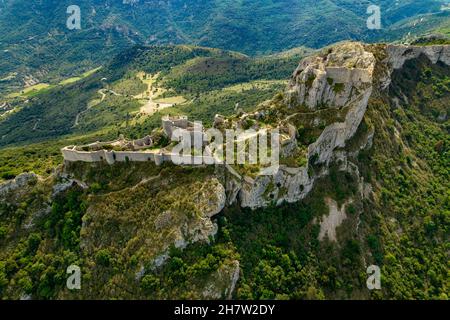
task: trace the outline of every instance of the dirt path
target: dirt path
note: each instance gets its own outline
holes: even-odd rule
[[[132,97],[135,99],[148,99],[147,101],[140,109],[141,114],[148,115],[152,115],[159,110],[171,107],[175,104],[173,103],[158,102],[154,100],[155,96],[153,89],[154,79],[147,80],[141,79],[147,85],[147,89],[142,93]],[[87,113],[90,109],[98,105],[105,100],[106,96],[108,92],[116,96],[123,96],[122,94],[118,93],[113,90],[109,89],[101,89],[97,92],[101,95],[101,100],[91,105],[88,105],[86,109],[82,111],[77,114],[72,128],[79,126],[80,122],[80,118],[83,114]],[[158,75],[151,77],[154,78]]]
[[[38,125],[41,120],[42,119],[37,119],[36,123],[34,125],[32,130],[35,131],[37,129]]]
[[[71,128],[76,127],[80,124],[79,123],[80,116],[87,112],[92,108],[98,105],[105,100],[106,96],[106,93],[104,92],[109,92],[116,96],[121,96],[123,95],[119,94],[112,90],[106,89],[101,89],[97,92],[101,95],[101,97],[100,101],[92,105],[88,105],[88,107],[84,110],[78,113],[75,119],[74,125]]]

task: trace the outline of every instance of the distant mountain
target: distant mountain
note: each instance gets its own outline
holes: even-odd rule
[[[19,87],[53,79],[59,79],[91,69],[99,65],[107,58],[134,44],[191,44],[238,51],[249,54],[263,54],[281,51],[299,46],[318,48],[341,40],[354,39],[369,41],[384,39],[392,40],[401,38],[412,31],[422,33],[432,30],[443,30],[439,26],[450,18],[443,9],[449,0],[377,0],[373,1],[333,0],[175,0],[171,1],[141,0],[79,0],[77,4],[81,10],[81,30],[70,30],[66,27],[67,9],[73,1],[63,0],[26,1],[22,0],[4,0],[0,4],[0,90],[13,86]],[[367,30],[367,8],[372,4],[381,5],[382,29],[377,31]]]

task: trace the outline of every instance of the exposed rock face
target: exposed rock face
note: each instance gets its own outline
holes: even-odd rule
[[[327,55],[309,58],[304,60],[295,72],[287,93],[298,92],[298,102],[301,104],[305,103],[309,108],[316,108],[320,106],[329,107],[337,107],[350,106],[345,122],[335,123],[325,129],[317,141],[309,147],[309,155],[318,154],[317,163],[325,163],[330,160],[334,149],[345,146],[345,142],[354,135],[365,113],[368,102],[372,92],[372,80],[376,61],[373,53],[367,51],[361,43],[346,43],[332,48]],[[309,86],[308,79],[313,79],[311,86]]]
[[[86,184],[80,181],[75,179],[63,178],[63,181],[54,185],[53,188],[52,197],[54,197],[60,193],[65,191],[70,188],[76,185],[82,188],[83,189],[87,189],[88,187]]]
[[[239,196],[242,207],[248,207],[254,209],[261,207],[265,207],[272,202],[275,201],[280,204],[284,201],[291,203],[301,200],[312,190],[315,179],[309,176],[308,171],[306,167],[300,168],[291,168],[281,165],[278,171],[274,176],[259,176],[251,180],[245,179],[241,190]]]
[[[309,146],[309,154],[312,156],[317,155],[316,163],[328,163],[332,157],[333,151],[339,147],[345,147],[346,142],[355,134],[362,120],[365,113],[372,90],[372,86],[368,86],[356,100],[351,102],[351,107],[346,117],[344,122],[335,123],[330,126],[326,127],[322,134],[316,142]]]
[[[258,176],[250,179],[245,177],[231,185],[235,188],[240,182],[242,186],[238,197],[242,206],[254,209],[267,206],[271,203],[296,202],[306,197],[312,189],[317,178],[327,174],[330,163],[339,160],[347,164],[347,157],[356,156],[360,150],[371,147],[374,131],[370,132],[356,151],[349,152],[345,151],[347,142],[355,135],[365,114],[370,100],[374,92],[380,93],[391,84],[391,75],[394,70],[402,67],[406,60],[417,58],[423,54],[433,63],[442,63],[450,65],[450,46],[442,45],[423,47],[390,45],[386,46],[374,45],[364,45],[360,43],[349,42],[337,45],[320,54],[304,59],[294,73],[286,92],[286,105],[292,109],[300,105],[308,108],[314,113],[331,108],[347,111],[344,121],[332,123],[325,128],[317,140],[308,147],[307,165],[300,168],[292,168],[282,165],[274,176]],[[361,180],[362,192],[366,197],[370,195],[370,186],[366,186]],[[321,165],[322,169],[318,172],[312,172],[307,168],[312,165]],[[352,174],[360,174],[349,166],[345,171],[350,170]]]
[[[391,65],[393,69],[399,69],[403,67],[405,61],[412,59],[417,59],[421,54],[425,55],[434,65],[439,61],[448,65],[450,65],[450,46],[446,45],[424,46],[414,46],[392,45],[388,45],[386,49],[388,56],[388,61]]]
[[[202,293],[202,297],[205,299],[231,299],[237,283],[239,279],[240,275],[240,266],[239,261],[235,260],[227,263],[223,265],[213,274],[206,287],[203,288]]]
[[[168,250],[172,245],[183,250],[188,244],[198,242],[209,242],[211,237],[217,233],[218,229],[217,224],[210,219],[222,210],[226,203],[225,189],[216,177],[211,175],[201,180],[189,176],[182,183],[171,184],[165,179],[158,177],[146,180],[132,187],[98,196],[93,199],[83,219],[83,224],[81,232],[81,248],[88,254],[92,254],[105,247],[119,255],[135,255],[142,261],[152,261],[155,267],[161,266],[168,259]]]
[[[290,138],[282,145],[281,154],[282,158],[289,158],[298,150],[298,127],[293,125],[294,118],[302,120],[306,119],[316,127],[325,126],[319,136],[314,134],[315,141],[307,146],[307,151],[303,150],[307,164],[301,167],[280,166],[273,175],[241,176],[229,166],[225,166],[230,178],[222,184],[218,181],[208,190],[203,198],[207,202],[197,202],[206,219],[219,213],[227,205],[239,201],[241,206],[254,209],[267,206],[271,203],[296,202],[306,197],[313,188],[315,181],[328,173],[328,167],[336,157],[336,151],[345,149],[349,140],[355,135],[364,116],[374,91],[380,93],[392,83],[390,78],[393,71],[402,67],[407,60],[417,58],[424,54],[433,63],[450,64],[450,47],[443,45],[434,46],[366,45],[356,42],[345,42],[326,49],[317,55],[305,58],[294,72],[285,94],[284,104],[293,114],[286,113],[284,119],[279,119],[278,128],[286,128],[286,134]],[[169,137],[174,128],[187,128],[193,126],[184,118],[163,118],[163,128]],[[254,127],[258,130],[258,121],[270,114],[270,101],[253,115]],[[215,116],[215,127],[221,127],[229,121],[219,115]],[[243,115],[234,125],[239,128],[248,115]],[[372,133],[359,150],[371,145]],[[134,160],[149,161],[149,155]],[[350,154],[338,157],[356,156],[357,150]],[[321,170],[310,170],[312,166],[320,166]],[[208,195],[217,195],[216,199],[209,199]],[[184,242],[180,240],[176,245],[183,246]],[[340,116],[329,116],[330,112]],[[207,223],[209,231],[214,229]],[[328,114],[329,118],[320,117]]]
[[[0,184],[0,196],[4,195],[10,192],[18,189],[23,188],[32,183],[36,183],[38,179],[37,175],[31,172],[32,173],[25,173],[21,174],[14,179],[6,182],[2,184]]]
[[[227,299],[231,299],[233,294],[236,287],[236,285],[240,277],[240,265],[239,261],[234,261],[234,270],[231,276],[230,286],[227,289],[225,293],[226,293]]]
[[[358,92],[362,91],[372,83],[372,75],[375,65],[375,58],[373,54],[365,50],[365,47],[359,43],[345,43],[332,48],[327,54],[315,56],[304,59],[294,73],[287,91],[287,96],[299,104],[304,104],[311,109],[316,109],[323,106],[330,107],[341,107],[346,105],[358,96]]]
[[[419,47],[391,46],[368,46],[358,43],[342,43],[317,55],[304,59],[294,73],[286,92],[287,117],[282,119],[282,125],[289,130],[286,134],[291,138],[283,150],[282,157],[288,157],[296,151],[300,139],[296,136],[299,128],[291,123],[289,111],[301,114],[295,108],[300,106],[303,113],[305,108],[315,126],[325,123],[323,130],[309,146],[304,145],[307,163],[299,166],[280,165],[273,175],[242,176],[229,165],[222,166],[227,178],[224,182],[216,175],[200,181],[196,178],[175,188],[167,188],[162,181],[149,182],[133,188],[134,197],[143,203],[129,199],[127,189],[111,197],[102,197],[90,207],[84,219],[82,234],[82,247],[88,254],[95,252],[105,244],[110,246],[118,256],[136,255],[143,261],[151,260],[154,267],[161,267],[169,257],[168,250],[171,245],[181,249],[194,242],[206,241],[217,232],[217,225],[210,219],[222,211],[225,206],[237,202],[242,206],[254,209],[284,202],[292,203],[304,199],[312,190],[317,180],[327,174],[331,163],[340,163],[339,169],[358,177],[359,192],[362,198],[370,198],[371,188],[360,175],[357,166],[350,161],[361,150],[371,147],[374,133],[373,129],[358,141],[358,145],[350,151],[347,144],[356,134],[374,92],[378,93],[390,85],[391,72],[402,67],[406,60],[416,58],[424,54],[434,63],[449,63],[449,46]],[[203,297],[218,299],[225,297],[230,298],[240,274],[239,261],[220,266],[212,281],[213,285],[200,288]],[[336,241],[336,229],[346,218],[345,207],[341,208],[332,200],[328,200],[330,215],[323,218],[319,239],[327,238]],[[188,126],[183,117],[177,123],[168,120],[162,124],[168,135],[175,125]],[[320,113],[324,110],[343,114],[327,122],[321,122]],[[256,113],[255,122],[266,117],[270,110],[270,103]],[[0,193],[24,182],[19,178],[6,186],[0,184]],[[220,116],[215,117],[215,126],[221,127],[228,123]],[[56,186],[55,193],[70,186],[73,181]],[[135,276],[139,279],[143,274],[142,266]],[[115,239],[109,245],[105,239]],[[131,212],[130,216],[124,216],[124,212]],[[161,207],[154,207],[155,203],[160,203]]]
[[[344,121],[334,123],[325,128],[317,140],[308,147],[308,159],[314,158],[313,164],[329,164],[336,149],[345,147],[346,142],[355,134],[364,116],[373,87],[373,77],[376,61],[375,56],[359,43],[345,43],[328,50],[327,54],[304,59],[295,72],[287,90],[288,103],[302,104],[313,110],[320,108],[338,108],[347,107],[348,111]],[[256,208],[265,206],[274,201],[278,203],[287,202],[296,202],[306,197],[312,189],[317,178],[327,173],[327,168],[315,176],[310,174],[308,165],[303,168],[290,168],[283,165],[273,177],[269,176],[257,177],[251,181],[246,180],[240,193],[241,205],[245,207]]]
[[[390,85],[391,81],[390,76],[394,70],[401,69],[406,61],[412,59],[416,59],[420,57],[418,56],[424,55],[434,64],[440,62],[450,66],[450,46],[446,45],[424,46],[415,46],[393,45],[388,45],[386,48],[386,52],[387,56],[386,61],[382,61],[388,67],[388,74],[386,78],[381,85],[382,89],[386,89]]]
[[[225,187],[214,177],[209,183],[207,188],[205,188],[198,204],[199,208],[204,212],[204,215],[210,218],[218,214],[222,211],[226,204],[226,196]]]
[[[342,224],[342,223],[347,217],[345,210],[346,208],[352,202],[345,203],[340,210],[337,203],[334,199],[326,198],[325,201],[329,208],[329,215],[323,218],[323,220],[320,225],[319,240],[324,240],[326,236],[331,241],[337,241],[336,234],[336,228]]]

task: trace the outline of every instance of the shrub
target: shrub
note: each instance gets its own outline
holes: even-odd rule
[[[0,226],[0,240],[2,240],[6,238],[7,232],[7,228],[3,226]]]
[[[333,91],[337,94],[341,93],[344,89],[345,88],[345,84],[341,83],[336,83],[333,87]]]
[[[17,176],[14,173],[10,172],[6,172],[2,174],[1,177],[2,179],[6,180],[10,180],[15,178]]]
[[[160,282],[159,284],[159,279],[152,275],[146,275],[142,278],[141,283],[141,288],[145,291],[143,292],[150,293],[155,291],[158,289]]]
[[[110,251],[107,249],[101,249],[103,250],[99,250],[96,255],[96,261],[99,265],[107,267],[110,266],[112,258],[111,255]]]
[[[28,252],[33,253],[37,250],[41,242],[41,235],[36,233],[34,233],[30,235],[28,239]]]
[[[93,193],[98,193],[102,188],[102,186],[97,182],[93,182],[95,183],[92,183],[90,187],[90,191]]]

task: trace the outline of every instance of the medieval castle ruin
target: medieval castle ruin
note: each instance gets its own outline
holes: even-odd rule
[[[184,116],[171,117],[167,116],[162,118],[162,128],[165,136],[171,139],[175,136],[180,139],[182,135],[187,135],[193,143],[192,147],[198,150],[204,149],[206,151],[203,155],[191,154],[188,155],[165,148],[160,149],[156,146],[154,137],[150,135],[141,139],[129,141],[125,139],[121,136],[118,140],[107,142],[96,142],[91,144],[80,146],[73,145],[65,147],[61,150],[65,161],[74,162],[78,161],[85,162],[100,162],[105,161],[109,164],[132,161],[139,162],[145,162],[149,161],[159,165],[165,162],[173,162],[177,164],[216,164],[223,163],[223,159],[217,158],[211,150],[209,145],[206,145],[207,138],[202,126],[190,121]],[[286,147],[293,142],[296,143],[295,130],[288,128],[285,134],[280,135],[281,144]],[[253,136],[245,132],[240,138],[236,137],[236,142],[255,138],[258,134],[255,129]],[[227,121],[223,116],[216,115],[214,122],[214,127],[219,127]],[[187,146],[190,150],[191,145]]]
[[[97,142],[82,146],[67,146],[62,149],[62,153],[65,161],[76,162],[76,161],[87,162],[98,162],[105,161],[109,164],[113,164],[116,162],[126,162],[130,161],[141,162],[151,161],[158,165],[168,161],[172,161],[173,153],[168,151],[154,148],[154,140],[152,136],[147,136],[141,139],[129,141],[122,137],[117,140],[108,142]],[[193,123],[188,121],[187,117],[181,116],[179,117],[164,117],[162,120],[162,126],[167,137],[171,138],[175,129],[181,129],[194,132],[194,127]]]

